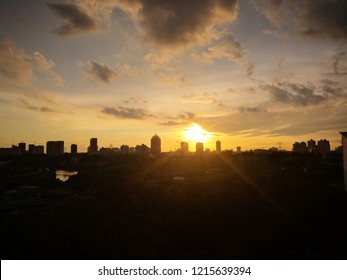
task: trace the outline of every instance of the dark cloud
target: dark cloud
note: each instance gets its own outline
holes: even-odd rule
[[[56,112],[56,111],[48,107],[44,107],[46,106],[42,107],[41,107],[40,111],[43,112]]]
[[[93,61],[91,61],[90,64],[91,64],[91,68],[90,69],[86,69],[86,71],[93,80],[100,81],[107,83],[110,83],[112,80],[113,79],[118,77],[118,75],[110,66]]]
[[[195,118],[195,114],[191,112],[184,112],[175,116],[169,116],[168,119],[175,119],[190,120]]]
[[[294,106],[301,106],[316,105],[326,101],[327,97],[323,95],[319,94],[315,94],[315,87],[291,83],[280,83],[276,85],[265,85],[261,87],[270,93],[272,99],[277,102],[286,104]]]
[[[45,106],[40,107],[33,105],[30,104],[26,99],[20,98],[19,100],[21,104],[21,106],[27,109],[34,111],[46,113],[55,113],[58,112],[49,107]]]
[[[330,80],[331,79],[324,79],[320,81],[322,82],[321,83],[328,86],[335,86],[339,84],[338,82]]]
[[[346,53],[345,51],[342,51],[334,55],[333,60],[333,66],[334,74],[339,75],[346,75],[347,73],[347,65],[345,57]]]
[[[268,111],[264,108],[260,106],[256,107],[246,107],[242,106],[238,108],[239,112],[242,113],[248,112],[253,113],[263,112],[267,112]]]
[[[346,15],[347,7],[347,1],[343,0],[272,0],[254,0],[253,2],[256,8],[266,16],[270,21],[278,26],[294,24],[298,34],[308,37],[326,37],[334,39],[347,39],[347,19]]]
[[[64,24],[58,28],[53,31],[60,35],[66,36],[67,35],[76,35],[80,34],[93,32],[97,30],[98,28],[94,20],[90,17],[83,11],[77,6],[73,4],[57,3],[47,3],[47,5],[50,9],[61,17],[65,20]]]
[[[118,118],[131,119],[144,119],[151,116],[151,114],[149,114],[147,110],[139,108],[129,108],[120,106],[116,108],[114,107],[104,107],[102,111],[102,113],[114,116]]]
[[[238,13],[238,0],[194,0],[186,1],[168,0],[164,1],[160,0],[138,0],[141,6],[136,16],[140,28],[143,32],[145,37],[149,40],[160,46],[171,48],[174,47],[186,46],[195,43],[208,41],[210,37],[209,32],[214,25],[234,21]]]
[[[162,122],[158,124],[165,126],[170,126],[183,125],[187,124],[187,122],[183,122],[171,121],[165,121],[167,122]]]

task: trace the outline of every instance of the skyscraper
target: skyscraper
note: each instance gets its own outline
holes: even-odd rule
[[[156,134],[151,138],[151,153],[154,155],[159,155],[161,152],[161,141],[160,137]]]
[[[219,152],[217,153],[221,152],[221,141],[217,140],[216,143],[216,152]]]
[[[308,151],[311,153],[315,152],[317,148],[316,141],[312,139],[308,141],[307,144]]]
[[[46,147],[47,155],[50,156],[59,156],[64,154],[64,141],[48,141]],[[35,145],[34,147],[34,154],[35,152]]]
[[[71,155],[77,155],[77,144],[72,144],[71,147]]]
[[[22,142],[18,144],[20,155],[23,155],[26,151],[26,143],[24,143]]]
[[[201,142],[197,142],[196,145],[196,152],[199,153],[203,153],[204,149],[204,144]]]
[[[90,141],[90,146],[88,148],[88,153],[97,153],[98,151],[97,138],[91,138]]]
[[[321,153],[325,153],[330,152],[330,145],[329,141],[325,139],[323,141],[322,139],[318,141],[317,146],[319,152]]]
[[[181,142],[181,152],[184,153],[188,153],[189,149],[189,143],[187,142]]]
[[[241,146],[237,146],[237,153],[241,153]]]

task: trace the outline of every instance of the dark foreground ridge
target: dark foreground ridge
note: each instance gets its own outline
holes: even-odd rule
[[[111,157],[93,156],[83,156],[77,160],[67,156],[57,159],[44,156],[31,156],[16,158],[0,167],[1,187],[0,227],[1,237],[0,245],[1,259],[347,259],[347,196],[343,189],[342,157],[324,158],[320,155],[278,152],[262,154],[257,153],[188,155],[183,156],[167,155],[151,158],[127,155]],[[78,174],[63,183],[55,179],[54,170],[60,168],[78,170]]]

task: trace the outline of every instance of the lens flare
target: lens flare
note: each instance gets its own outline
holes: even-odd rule
[[[190,127],[186,128],[184,133],[185,135],[185,139],[186,141],[201,142],[206,142],[209,138],[211,135],[211,133],[205,130],[200,126],[197,124],[192,124]]]

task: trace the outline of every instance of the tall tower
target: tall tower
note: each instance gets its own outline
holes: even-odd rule
[[[94,153],[98,152],[97,138],[91,138],[90,141],[90,146],[88,148],[88,152],[90,153]]]
[[[160,137],[156,134],[151,138],[151,153],[154,155],[159,155],[161,152],[161,141]]]
[[[49,141],[47,142],[46,151],[48,156],[60,156],[64,154],[64,141]],[[33,153],[35,153],[35,145],[33,148]]]
[[[77,155],[77,144],[72,144],[71,147],[71,155]]]
[[[21,142],[21,143],[18,144],[19,150],[21,155],[25,154],[26,150],[26,143]]]
[[[196,145],[196,152],[199,153],[203,153],[204,151],[204,144],[201,142],[197,142]]]
[[[221,142],[222,141],[218,140],[216,142],[216,152],[219,153],[221,152]]]

